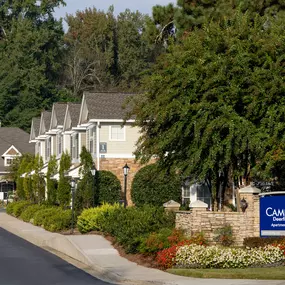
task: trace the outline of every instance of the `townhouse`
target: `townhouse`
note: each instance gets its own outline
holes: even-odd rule
[[[131,204],[130,188],[134,176],[142,166],[135,162],[134,152],[136,147],[136,143],[140,135],[140,129],[133,126],[134,118],[124,121],[128,110],[127,108],[123,108],[124,104],[135,95],[123,93],[99,93],[85,92],[80,103],[55,103],[51,111],[43,111],[40,118],[35,118],[32,120],[30,142],[35,142],[35,154],[41,155],[44,162],[44,166],[41,172],[45,174],[47,171],[47,166],[51,155],[56,155],[58,163],[63,152],[66,151],[70,154],[72,161],[72,165],[69,171],[69,175],[74,178],[79,179],[80,159],[80,153],[83,146],[85,146],[92,156],[96,170],[108,170],[115,174],[118,178],[123,186],[124,182],[123,166],[127,163],[130,168],[127,186],[127,199],[129,204]],[[182,188],[182,201],[186,204],[199,200],[206,202],[210,208],[211,200],[210,192],[205,184],[192,184],[186,181]],[[58,173],[54,178],[59,179]]]
[[[116,93],[91,93],[85,92],[83,96],[81,103],[55,103],[52,108],[51,112],[47,111],[43,111],[40,118],[34,118],[31,125],[30,142],[35,143],[35,154],[39,154],[43,158],[44,166],[41,172],[45,174],[47,171],[47,166],[51,155],[56,155],[59,163],[62,152],[67,151],[70,155],[72,160],[72,164],[69,175],[75,178],[79,179],[80,151],[84,145],[92,156],[97,170],[108,170],[114,173],[121,182],[122,187],[124,177],[122,168],[127,163],[131,170],[128,177],[127,194],[128,203],[131,203],[130,192],[130,188],[132,180],[135,174],[141,166],[135,162],[135,158],[133,154],[136,142],[139,137],[139,129],[132,126],[133,119],[123,122],[127,111],[121,106],[134,94]]]

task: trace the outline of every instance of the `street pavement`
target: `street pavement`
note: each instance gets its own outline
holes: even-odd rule
[[[92,276],[70,264],[56,256],[12,234],[1,228],[0,229],[0,284],[3,285],[78,285],[104,285],[111,284],[102,281]]]

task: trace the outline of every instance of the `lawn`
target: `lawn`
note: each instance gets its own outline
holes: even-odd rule
[[[249,279],[272,280],[285,280],[285,266],[281,266],[279,267],[257,268],[233,269],[170,269],[166,271],[170,273],[183,276],[201,278],[209,278],[232,279]]]

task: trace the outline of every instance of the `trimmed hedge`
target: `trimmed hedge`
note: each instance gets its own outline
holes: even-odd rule
[[[78,230],[82,233],[86,233],[92,231],[102,230],[102,226],[106,217],[111,215],[114,211],[120,207],[119,204],[112,205],[108,204],[104,204],[100,207],[92,208],[83,210],[82,214],[78,217],[77,224]]]
[[[285,242],[285,237],[269,237],[265,238],[257,237],[250,237],[244,239],[243,244],[246,247],[253,248],[260,247],[264,247],[268,245],[283,243]]]
[[[164,173],[159,170],[157,164],[153,164],[144,167],[137,172],[133,180],[132,185],[131,194],[132,200],[136,206],[142,206],[146,204],[157,206],[162,206],[166,201],[173,200],[177,202],[181,202],[181,184],[180,179],[178,175],[174,173]]]
[[[118,178],[113,173],[109,171],[102,170],[96,172],[96,196],[97,204],[109,203],[111,204],[118,203],[121,197],[121,184]]]
[[[112,235],[118,243],[122,245],[128,253],[133,253],[138,252],[139,245],[144,242],[146,237],[151,233],[157,231],[162,228],[174,228],[175,221],[175,217],[172,212],[166,213],[162,207],[158,208],[151,206],[145,206],[141,208],[135,207],[130,207],[126,208],[115,206],[111,206],[115,208],[106,212],[106,215],[104,214],[98,219],[92,217],[92,211],[86,210],[78,217],[78,228],[82,231],[86,231],[88,228],[91,229],[90,225],[93,225],[94,219],[96,222],[96,228],[101,229],[102,232]],[[84,226],[82,222],[82,221],[84,221]]]
[[[29,206],[31,205],[31,203],[27,201],[17,201],[19,202],[15,202],[9,203],[6,209],[7,214],[14,215],[12,216],[19,217],[24,210]]]
[[[38,212],[40,210],[44,209],[45,207],[44,205],[40,205],[36,204],[34,205],[30,205],[26,208],[24,210],[21,214],[20,217],[23,221],[28,222],[30,222],[33,218],[37,211]]]

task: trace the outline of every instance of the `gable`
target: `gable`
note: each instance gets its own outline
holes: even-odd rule
[[[12,145],[2,156],[2,157],[9,156],[14,156],[21,155],[21,153]]]

